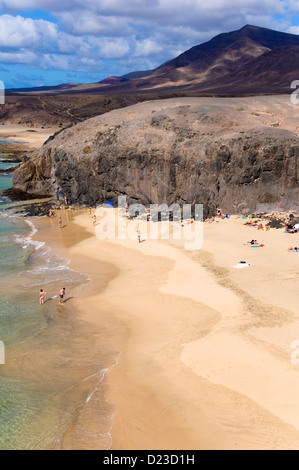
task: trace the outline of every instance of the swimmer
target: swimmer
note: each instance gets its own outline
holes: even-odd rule
[[[64,303],[63,299],[64,299],[65,292],[65,288],[62,288],[59,292],[59,297],[58,295],[59,299],[59,304],[63,304]]]
[[[42,290],[44,289],[41,289],[40,292],[40,303],[41,305],[44,304],[44,299],[46,294],[47,293]]]

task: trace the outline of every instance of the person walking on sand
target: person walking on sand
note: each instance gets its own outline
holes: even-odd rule
[[[91,213],[92,209],[90,207],[88,211],[89,216],[90,218],[92,214]]]
[[[47,293],[42,290],[44,289],[41,289],[40,292],[40,305],[44,304],[44,299],[46,294]]]
[[[141,243],[141,232],[139,228],[138,233],[138,243]]]
[[[64,304],[64,299],[63,301],[65,293],[65,288],[62,288],[59,292],[59,304]]]
[[[62,217],[60,217],[59,220],[59,228],[62,228]]]
[[[49,210],[49,216],[51,219],[53,215],[53,211],[51,207]]]
[[[96,217],[96,215],[94,215],[93,220],[93,226],[95,226],[97,222]]]

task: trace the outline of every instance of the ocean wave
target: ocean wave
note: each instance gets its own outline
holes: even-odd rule
[[[30,238],[38,231],[32,221],[28,220],[29,219],[24,219],[26,223],[30,226],[32,230],[30,234],[28,235]]]
[[[23,249],[27,249],[30,246],[34,247],[37,251],[38,250],[44,246],[45,246],[45,242],[41,242],[32,240],[32,238],[37,232],[37,230],[35,226],[32,221],[29,220],[24,218],[23,220],[25,221],[27,225],[31,228],[31,232],[28,235],[24,236],[15,235],[14,239],[16,243],[21,244]]]
[[[0,204],[5,204],[11,202],[9,198],[5,196],[1,196],[0,199]]]
[[[31,246],[38,250],[44,246],[45,246],[45,243],[31,240],[31,238],[24,236],[26,237],[24,237],[16,235],[14,237],[14,241],[19,244],[21,244],[23,249],[26,249],[30,247]]]
[[[27,288],[30,287],[34,287],[42,285],[47,285],[53,282],[63,281],[64,284],[77,283],[82,283],[90,281],[90,277],[82,273],[73,270],[68,266],[70,263],[70,259],[62,258],[53,253],[48,247],[44,246],[36,253],[35,266],[26,271],[26,283],[22,285]]]
[[[38,231],[32,220],[21,217],[16,217],[17,221],[21,220],[29,226],[30,232],[25,234],[21,234],[15,233],[12,238],[14,242],[22,247],[24,255],[22,258],[24,259],[23,266],[27,267],[26,271],[23,271],[20,276],[21,284],[24,288],[28,288],[48,285],[52,283],[63,282],[67,287],[71,284],[80,284],[90,281],[90,277],[86,275],[73,270],[69,266],[70,260],[56,255],[44,242],[32,239]],[[8,212],[0,213],[0,217],[10,217],[14,218],[15,216]]]

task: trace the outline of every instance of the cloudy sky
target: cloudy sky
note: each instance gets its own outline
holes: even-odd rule
[[[209,40],[217,34],[238,29],[247,24],[255,25],[292,33],[299,34],[299,0],[119,0],[40,0],[0,0],[0,78],[4,83],[6,88],[17,87],[27,87],[68,83],[96,82],[111,75],[122,75],[131,71],[152,69],[193,46]]]

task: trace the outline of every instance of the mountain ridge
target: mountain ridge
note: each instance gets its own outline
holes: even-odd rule
[[[207,42],[194,46],[173,59],[167,61],[153,70],[145,71],[134,71],[122,76],[111,76],[97,83],[83,84],[64,84],[51,87],[45,87],[29,89],[11,89],[7,92],[20,93],[41,93],[56,94],[70,93],[74,94],[85,93],[106,95],[146,93],[154,93],[158,90],[164,93],[180,92],[185,93],[196,93],[201,96],[210,93],[216,94],[219,87],[222,93],[229,95],[240,94],[287,93],[292,80],[287,84],[283,77],[287,74],[299,74],[299,63],[297,59],[299,52],[299,36],[287,33],[251,25],[246,25],[240,29],[231,32],[219,34]],[[281,75],[281,85],[271,86],[273,81],[269,75],[269,90],[265,91],[263,78],[260,84],[256,78],[258,71],[256,60],[268,59],[272,51],[273,55],[268,72],[274,74],[276,82]],[[249,85],[244,88],[242,72],[246,74],[246,81]],[[232,76],[234,80],[234,85],[232,89],[230,85]],[[290,57],[290,51],[294,54],[295,60]],[[236,82],[237,76],[240,76],[240,81]],[[275,69],[275,58],[278,60]]]

